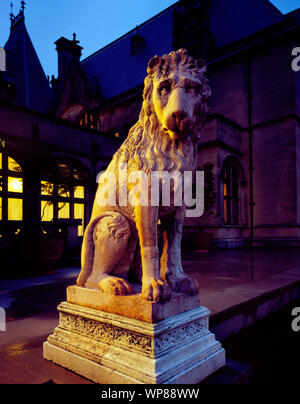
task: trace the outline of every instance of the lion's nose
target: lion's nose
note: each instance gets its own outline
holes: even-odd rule
[[[176,121],[178,127],[179,127],[181,122],[187,117],[187,113],[186,112],[182,110],[177,110],[179,111],[176,111],[171,114],[172,118]]]

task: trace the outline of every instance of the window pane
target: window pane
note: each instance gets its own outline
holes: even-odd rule
[[[81,204],[74,204],[74,219],[80,219],[82,220],[82,224],[79,226],[78,227],[78,236],[83,236],[84,228],[84,215],[85,205]]]
[[[70,192],[63,192],[66,190],[61,186],[59,186],[58,189],[58,195],[61,197],[65,197],[70,198]]]
[[[2,153],[0,153],[0,169],[2,169],[3,168],[2,163]]]
[[[0,220],[2,220],[2,199],[0,196]]]
[[[227,199],[224,199],[224,223],[227,224],[228,222],[228,203]]]
[[[224,183],[224,196],[225,196],[229,195],[227,193],[227,183]]]
[[[8,198],[8,220],[23,220],[23,201],[22,199]]]
[[[58,218],[61,219],[69,219],[70,217],[70,205],[69,203],[59,202],[58,205]]]
[[[231,214],[232,218],[231,217],[232,223],[233,224],[237,225],[238,223],[238,200],[232,200],[232,204],[231,209],[232,210]]]
[[[49,201],[41,201],[41,220],[44,221],[52,221],[54,216],[54,207],[53,202]]]
[[[13,159],[10,157],[8,157],[8,170],[16,172],[22,172],[21,166]]]
[[[75,186],[74,191],[74,196],[75,198],[84,199],[85,195],[85,191],[84,186]]]
[[[54,185],[52,183],[45,181],[41,181],[41,195],[51,195],[49,196],[53,195],[53,193]]]
[[[22,178],[8,177],[8,191],[11,192],[19,193],[23,193],[23,180]]]

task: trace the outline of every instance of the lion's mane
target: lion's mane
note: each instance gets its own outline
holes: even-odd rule
[[[191,58],[185,49],[180,49],[162,57],[156,56],[150,60],[147,70],[148,74],[144,82],[143,103],[138,122],[131,128],[127,138],[115,156],[116,160],[126,163],[129,161],[135,162],[137,170],[142,170],[148,174],[152,171],[162,171],[164,170],[169,172],[195,169],[195,165],[197,160],[197,144],[199,139],[200,131],[203,126],[208,107],[208,103],[211,93],[205,74],[206,68],[203,60]],[[178,141],[170,138],[160,127],[152,102],[153,80],[168,76],[174,70],[179,68],[188,70],[192,77],[196,77],[201,84],[202,91],[193,132],[185,141]]]

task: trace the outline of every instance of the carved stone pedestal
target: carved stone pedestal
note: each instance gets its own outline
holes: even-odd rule
[[[171,383],[190,384],[198,383],[217,370],[225,365],[225,352],[208,328],[209,310],[200,306],[153,323],[126,317],[122,315],[110,313],[68,302],[64,302],[59,305],[58,309],[60,313],[59,325],[44,344],[44,358],[71,370],[89,379],[102,384],[122,384],[126,383],[135,384],[141,383],[150,384],[167,384]],[[159,305],[160,303],[145,302],[146,305]]]

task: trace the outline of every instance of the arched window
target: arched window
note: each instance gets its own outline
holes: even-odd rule
[[[234,157],[230,156],[230,157],[224,160],[223,167],[221,176],[223,183],[223,212],[224,224],[229,225],[239,225],[240,205],[240,186],[243,180],[242,171],[239,161]]]
[[[14,159],[7,154],[6,150],[0,150],[0,220],[17,221],[23,221],[23,175],[21,167]]]
[[[86,188],[84,179],[77,169],[66,163],[58,163],[57,168],[55,172],[46,174],[41,182],[41,221],[51,221],[61,219],[79,219],[83,222],[78,228],[78,236],[82,236],[84,231],[86,206],[87,202],[86,197]]]
[[[79,120],[80,127],[81,126],[83,126],[91,129],[95,129],[99,130],[99,121],[96,113],[92,111],[84,110],[81,114]]]

